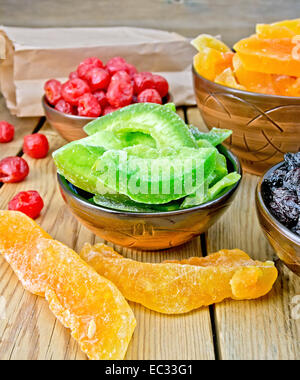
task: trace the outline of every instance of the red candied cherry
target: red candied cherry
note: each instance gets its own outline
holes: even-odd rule
[[[86,75],[87,73],[90,69],[95,67],[102,68],[104,67],[102,61],[96,57],[89,57],[80,63],[77,69],[77,73],[79,77],[80,78],[86,80],[87,80]]]
[[[72,105],[78,105],[78,101],[80,97],[81,97],[85,94],[90,92],[90,88],[86,82],[78,78],[79,79],[73,79],[68,81],[62,85],[62,96],[64,100]]]
[[[153,74],[148,72],[144,72],[134,75],[134,88],[135,94],[139,95],[141,92],[147,89],[154,89],[155,84],[154,83]]]
[[[5,121],[0,121],[0,143],[8,143],[12,141],[14,137],[15,131],[15,130],[14,126],[9,123]]]
[[[106,65],[106,67],[110,74],[113,75],[119,71],[127,71],[128,67],[128,64],[124,58],[120,57],[114,57],[108,61]]]
[[[79,116],[90,117],[98,117],[100,116],[102,111],[100,105],[95,97],[91,94],[85,94],[79,99],[78,104],[78,114]]]
[[[104,116],[116,111],[120,109],[121,107],[118,108],[110,106],[108,106],[104,108],[103,114]]]
[[[106,95],[109,102],[111,106],[116,107],[114,108],[124,107],[131,104],[133,99],[133,86],[131,82],[131,79],[127,72],[123,71],[118,71],[112,78]]]
[[[154,89],[156,89],[162,98],[163,98],[168,95],[169,89],[169,85],[167,80],[163,77],[159,75],[153,75],[154,87]]]
[[[106,70],[96,67],[94,67],[88,71],[86,75],[87,81],[92,91],[101,90],[105,90],[108,88],[111,78],[109,74]]]
[[[47,101],[52,105],[56,105],[57,103],[61,98],[62,85],[58,80],[52,79],[48,81],[47,81],[44,86],[45,94]]]
[[[74,113],[74,109],[72,105],[64,100],[65,99],[62,99],[56,104],[55,109],[58,111],[67,114],[72,114]]]
[[[146,89],[138,95],[138,102],[141,103],[153,103],[162,104],[162,99],[160,95],[157,90],[151,89]]]
[[[94,91],[93,95],[98,101],[102,109],[103,109],[110,104],[109,103],[107,99],[106,94],[104,91],[100,90],[95,92]]]
[[[37,191],[26,191],[18,193],[18,194],[9,202],[8,209],[13,211],[17,211],[21,212],[25,214],[29,217],[33,219],[36,219],[40,214],[44,206],[44,204],[43,200]]]
[[[75,72],[72,72],[69,74],[69,78],[70,80],[79,78],[77,71],[73,71]]]
[[[127,63],[127,67],[125,71],[129,74],[132,79],[138,72],[135,66],[131,64]]]
[[[27,163],[23,158],[19,157],[9,157],[2,159],[0,162],[0,182],[7,183],[15,183],[23,181],[28,175],[29,173],[29,167]]]
[[[45,158],[47,155],[49,151],[49,143],[47,138],[45,135],[38,133],[35,134],[24,136],[24,142],[23,149],[24,153],[25,153],[31,157],[37,159]]]

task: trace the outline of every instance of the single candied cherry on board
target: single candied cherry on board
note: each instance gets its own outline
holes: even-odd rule
[[[44,86],[45,94],[47,100],[50,104],[55,106],[57,103],[62,97],[61,93],[62,89],[62,85],[58,80],[52,79],[48,81],[47,81]]]
[[[64,100],[72,105],[77,106],[79,98],[83,96],[85,94],[90,92],[90,89],[87,83],[81,79],[77,78],[79,79],[73,79],[68,81],[62,85],[62,96]]]
[[[110,105],[116,108],[123,107],[127,106],[131,104],[133,99],[133,87],[130,76],[127,72],[123,71],[118,71],[112,78],[106,95]]]
[[[86,75],[87,82],[90,87],[92,91],[102,90],[106,90],[108,88],[111,78],[108,72],[102,68],[94,67],[89,70]]]
[[[17,211],[21,212],[25,214],[29,217],[33,219],[36,219],[40,214],[44,206],[44,204],[43,200],[37,191],[25,191],[18,194],[9,202],[8,209],[12,211]]]
[[[74,114],[74,109],[72,105],[64,100],[65,99],[62,99],[56,104],[55,109],[58,111],[67,114]]]
[[[154,87],[154,89],[156,89],[162,98],[163,98],[168,95],[169,89],[169,85],[167,80],[163,77],[159,75],[153,75]]]
[[[100,90],[95,92],[94,91],[93,96],[96,98],[100,105],[102,109],[103,109],[108,106],[109,106],[109,103],[107,99],[106,94],[103,90]]]
[[[162,104],[162,99],[160,95],[157,90],[151,89],[146,89],[138,95],[138,102],[141,103],[153,103]]]
[[[2,159],[0,162],[0,182],[5,183],[17,183],[22,181],[28,176],[29,172],[29,167],[27,163],[23,158],[19,157],[9,157]]]
[[[133,78],[134,82],[134,88],[135,94],[139,95],[142,92],[147,89],[154,89],[155,87],[154,79],[153,78],[153,74],[149,72],[142,72],[142,73],[135,74]]]
[[[14,126],[9,123],[5,121],[0,121],[0,143],[8,143],[12,141],[14,137],[15,131],[15,130]]]
[[[28,155],[33,158],[38,159],[45,158],[47,155],[49,151],[49,143],[47,137],[44,135],[39,133],[35,133],[37,134],[28,135],[24,137],[23,151]]]
[[[80,63],[77,69],[77,73],[80,79],[88,80],[86,76],[89,70],[96,67],[101,68],[103,68],[104,67],[102,61],[96,57],[89,57]]]
[[[95,97],[91,94],[87,93],[89,94],[85,94],[79,99],[78,104],[78,114],[79,116],[90,117],[98,117],[100,116],[102,111],[99,103]]]

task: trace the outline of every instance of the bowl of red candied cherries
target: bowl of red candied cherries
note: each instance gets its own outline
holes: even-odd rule
[[[77,140],[86,136],[83,128],[87,123],[96,118],[103,116],[134,103],[150,103],[165,104],[170,100],[169,91],[169,85],[166,79],[160,75],[149,73],[151,72],[138,72],[135,66],[129,63],[123,57],[115,57],[109,60],[106,65],[98,58],[94,57],[90,57],[81,62],[75,71],[71,72],[67,81],[63,83],[55,79],[51,79],[46,82],[44,87],[45,93],[43,100],[43,105],[47,119],[54,129],[58,131],[66,140],[71,141]]]

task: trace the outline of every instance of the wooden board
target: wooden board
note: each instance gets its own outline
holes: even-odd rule
[[[215,321],[219,351],[220,359],[231,360],[237,359],[244,360],[295,360],[300,358],[300,320],[293,319],[293,298],[300,295],[300,285],[299,278],[293,274],[277,261],[277,267],[279,271],[279,278],[274,289],[268,296],[256,301],[244,302],[227,301],[214,307]],[[208,232],[207,241],[207,252],[211,253],[223,248],[230,249],[239,248],[247,252],[256,260],[276,260],[276,256],[264,236],[258,222],[255,206],[255,191],[259,178],[245,173],[240,191],[233,205],[224,217]],[[190,122],[203,130],[207,130],[198,110],[194,108],[189,110],[188,114]]]
[[[287,0],[283,2],[279,0],[254,0],[250,1],[238,0],[217,1],[205,0],[103,0],[99,1],[95,0],[42,0],[0,0],[0,25],[36,27],[107,26],[118,26],[122,25],[161,29],[178,32],[188,37],[193,37],[200,33],[221,34],[227,43],[232,44],[238,40],[253,33],[255,24],[259,22],[268,22],[297,17],[300,13],[300,2],[296,0]]]
[[[4,98],[0,94],[0,119],[8,122],[12,124],[16,127],[15,132],[15,138],[11,143],[7,144],[1,144],[0,149],[0,160],[5,157],[17,155],[20,151],[22,149],[23,141],[24,136],[31,133],[38,125],[40,118],[25,118],[21,119],[13,116],[9,113],[6,107]]]
[[[0,322],[0,359],[49,359],[53,360],[70,359],[84,360],[85,356],[80,351],[76,343],[71,339],[69,331],[65,329],[56,320],[49,310],[46,301],[25,292],[12,271],[2,258],[0,258],[0,296],[4,296],[7,301],[7,319]],[[131,303],[138,325],[128,351],[127,359],[203,359],[207,360],[215,358],[209,308],[204,308],[183,316],[166,316],[150,311],[139,305]],[[56,171],[50,155],[45,160],[34,160],[25,156],[31,168],[31,173],[27,180],[23,183],[15,185],[4,185],[0,191],[0,209],[5,209],[10,199],[18,192],[22,190],[35,189],[39,191],[45,202],[46,206],[38,222],[41,226],[55,238],[63,242],[77,251],[87,242],[93,243],[100,240],[87,230],[79,225],[65,206],[57,188],[56,179]],[[114,247],[127,257],[144,261],[157,262],[168,259],[182,259],[194,256],[201,255],[201,243],[199,238],[182,247],[165,252],[143,253],[126,250]],[[66,143],[46,124],[42,129],[49,139],[52,151]]]
[[[258,301],[244,302],[227,301],[214,307],[201,309],[182,316],[166,316],[150,311],[139,305],[131,303],[138,324],[127,353],[126,359],[300,359],[300,320],[293,319],[293,297],[300,294],[299,279],[281,265],[278,265],[280,277],[272,293]],[[6,301],[6,317],[0,321],[0,360],[11,359],[82,360],[86,359],[69,333],[55,318],[49,310],[47,302],[43,299],[32,295],[25,291],[5,260],[0,257],[0,294]],[[198,238],[182,247],[164,252],[143,253],[115,247],[124,256],[142,261],[159,262],[165,259],[180,259],[202,254],[202,247],[207,244],[204,254],[223,248],[242,248],[251,254],[254,258],[263,260],[275,258],[274,253],[262,235],[255,213],[253,195],[258,178],[246,174],[242,187],[235,203],[223,218],[209,232],[206,240]],[[32,168],[28,179],[21,184],[5,185],[0,189],[0,209],[6,209],[9,201],[20,190],[37,189],[45,200],[46,206],[38,223],[53,236],[78,252],[85,242],[95,243],[101,240],[76,222],[64,204],[57,188],[55,168],[50,154],[45,160],[35,160],[25,157]],[[180,115],[202,130],[206,128],[196,108],[178,111]],[[49,139],[52,152],[66,142],[54,132],[46,122],[42,129]],[[17,127],[17,134],[22,135],[27,127],[28,120],[15,120]],[[19,152],[23,146],[20,139],[12,151]],[[7,118],[7,110],[2,108],[0,118]]]

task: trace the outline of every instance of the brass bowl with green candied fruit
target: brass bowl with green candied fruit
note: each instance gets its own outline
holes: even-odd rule
[[[230,206],[241,180],[242,171],[238,159],[220,144],[230,136],[232,131],[215,129],[208,133],[202,133],[195,127],[189,126],[177,115],[175,105],[171,104],[163,105],[144,103],[129,106],[91,122],[84,128],[89,137],[71,143],[54,152],[53,156],[58,170],[60,187],[65,200],[76,217],[96,234],[113,243],[144,250],[157,250],[180,245],[206,231],[223,213]]]

